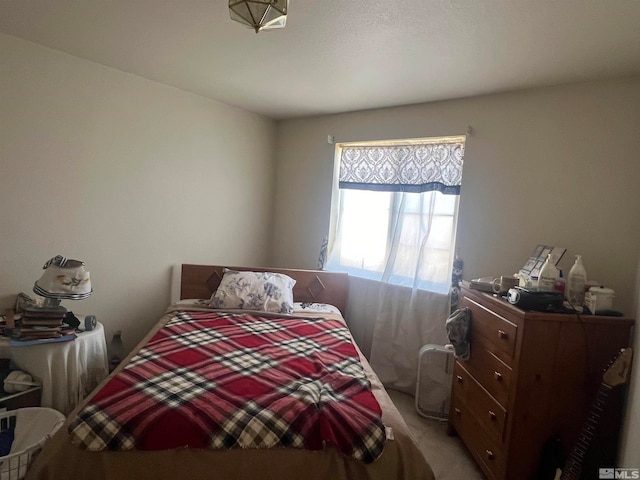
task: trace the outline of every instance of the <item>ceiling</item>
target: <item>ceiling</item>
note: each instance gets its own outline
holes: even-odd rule
[[[0,32],[31,41],[69,54],[246,109],[276,119],[280,119],[418,103],[640,73],[640,0],[290,0],[286,28],[257,34],[230,20],[225,0],[0,0]]]

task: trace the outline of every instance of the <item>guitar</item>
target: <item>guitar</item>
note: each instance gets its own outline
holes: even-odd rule
[[[578,439],[565,463],[564,469],[556,469],[555,480],[579,480],[585,456],[592,442],[600,418],[604,412],[609,394],[614,388],[627,383],[629,375],[633,353],[632,348],[626,348],[621,350],[604,374],[603,379],[590,410],[589,414],[581,429]]]

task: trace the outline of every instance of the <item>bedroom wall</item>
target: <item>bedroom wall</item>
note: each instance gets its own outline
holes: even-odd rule
[[[514,273],[522,266],[536,244],[544,243],[568,248],[560,264],[567,273],[576,254],[582,254],[589,279],[596,280],[616,290],[615,307],[628,314],[633,314],[632,300],[635,289],[635,266],[640,256],[640,217],[635,214],[640,206],[640,192],[638,188],[640,139],[637,128],[640,118],[640,77],[635,77],[410,106],[284,121],[278,127],[278,166],[273,260],[280,265],[308,268],[316,265],[321,240],[328,228],[335,145],[327,144],[327,135],[335,136],[335,142],[464,134],[469,124],[473,130],[467,141],[456,248],[464,261],[464,278]]]
[[[157,320],[169,303],[171,266],[180,263],[211,263],[264,264],[269,250],[270,216],[272,212],[275,124],[271,120],[204,98],[5,35],[0,35],[0,231],[0,308],[12,307],[15,294],[22,291],[30,293],[45,261],[58,253],[85,261],[91,273],[94,292],[88,300],[62,303],[76,313],[93,313],[106,326],[108,342],[113,331],[121,328],[127,350],[133,346]]]
[[[278,144],[273,264],[301,268],[315,267],[322,238],[328,229],[335,146],[327,144],[327,135],[333,135],[338,142],[464,134],[470,124],[473,130],[467,141],[456,250],[464,262],[464,279],[514,273],[522,266],[536,244],[549,244],[569,249],[560,264],[567,274],[575,254],[582,254],[589,279],[596,280],[616,290],[615,307],[629,315],[635,315],[636,268],[640,255],[640,165],[638,154],[640,150],[640,76],[401,107],[283,121],[278,126]],[[629,418],[637,418],[640,407],[640,388],[637,383],[628,400],[633,405]],[[627,448],[625,461],[629,467],[640,468],[640,459]],[[357,325],[354,334],[360,343],[371,336],[366,326]]]

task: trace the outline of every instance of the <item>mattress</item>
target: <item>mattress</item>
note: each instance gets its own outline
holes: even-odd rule
[[[222,449],[181,447],[156,450],[127,449],[114,451],[108,449],[93,451],[78,446],[70,428],[78,416],[116,375],[123,371],[156,334],[176,317],[176,312],[197,313],[211,311],[204,301],[182,301],[170,307],[158,322],[115,371],[86,399],[71,413],[65,424],[47,443],[29,471],[27,479],[35,480],[71,478],[78,480],[145,479],[176,479],[185,476],[194,480],[215,478],[236,479],[258,478],[263,479],[345,479],[362,480],[371,479],[426,480],[434,478],[431,468],[417,447],[409,429],[365,358],[354,343],[360,363],[370,385],[370,390],[381,409],[386,438],[383,449],[380,454],[366,462],[345,454],[330,444],[323,448],[307,449],[278,446],[273,448],[240,448]],[[299,318],[316,318],[320,315],[324,318],[345,323],[338,310],[328,307],[319,313],[320,306],[307,305],[298,307],[291,316]],[[228,314],[256,313],[235,310]]]

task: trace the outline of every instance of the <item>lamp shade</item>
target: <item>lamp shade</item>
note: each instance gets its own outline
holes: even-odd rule
[[[59,255],[47,261],[43,267],[44,271],[40,279],[36,281],[33,290],[36,294],[47,298],[81,300],[86,298],[92,293],[92,289],[89,272],[85,268],[84,262],[77,260],[73,260]]]
[[[229,9],[231,19],[253,29],[257,32],[272,29],[284,28],[287,14],[288,0],[229,0]]]

